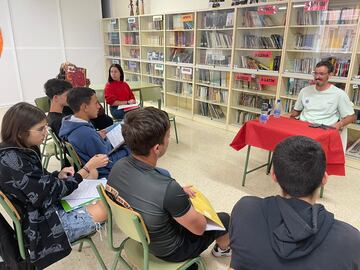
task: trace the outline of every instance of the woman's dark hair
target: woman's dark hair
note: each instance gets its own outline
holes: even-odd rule
[[[111,76],[110,72],[112,67],[114,67],[118,69],[120,73],[120,81],[124,81],[124,74],[123,70],[119,64],[113,64],[109,67],[108,74],[108,81],[109,83],[113,81],[114,81]]]
[[[38,108],[28,103],[24,102],[20,102],[12,106],[5,114],[2,121],[1,132],[1,137],[2,141],[8,144],[15,145],[21,147],[26,147],[25,143],[25,139],[29,136],[29,130],[35,125],[46,119],[46,116],[44,112]]]

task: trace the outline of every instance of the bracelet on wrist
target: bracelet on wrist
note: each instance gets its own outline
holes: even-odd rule
[[[85,165],[81,168],[83,169],[89,174],[90,174],[90,170],[88,169],[86,165]]]

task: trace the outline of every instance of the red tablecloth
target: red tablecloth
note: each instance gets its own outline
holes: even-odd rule
[[[271,116],[267,123],[263,124],[256,119],[246,122],[237,134],[230,145],[232,147],[236,150],[239,150],[248,145],[254,146],[266,150],[274,150],[276,145],[287,137],[294,136],[304,136],[309,137],[321,143],[323,149],[326,155],[327,163],[327,168],[326,170],[329,175],[345,175],[345,160],[343,148],[340,136],[338,131],[334,129],[325,130],[318,128],[310,128],[308,124],[310,123],[283,117],[277,119]]]

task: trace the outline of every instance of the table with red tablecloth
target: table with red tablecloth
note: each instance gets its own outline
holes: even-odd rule
[[[282,117],[277,118],[276,119],[272,115],[266,123],[260,123],[258,119],[251,120],[245,123],[235,137],[230,145],[232,147],[236,150],[239,150],[248,145],[248,155],[247,153],[243,182],[244,185],[247,172],[248,174],[247,168],[251,145],[269,151],[273,151],[278,143],[290,136],[305,136],[314,139],[320,143],[325,153],[327,162],[327,166],[326,170],[329,175],[345,175],[345,161],[344,152],[340,136],[338,130],[334,129],[310,128],[308,122]],[[268,163],[259,167],[269,166],[270,158],[270,154]]]

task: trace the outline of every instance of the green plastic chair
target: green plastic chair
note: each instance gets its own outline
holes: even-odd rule
[[[46,96],[37,98],[34,100],[37,107],[43,111],[44,113],[48,113],[50,109],[50,99]]]
[[[75,170],[75,171],[79,171],[83,166],[82,161],[81,163],[80,157],[79,157],[71,143],[67,142],[64,142],[65,146],[67,151],[70,156],[69,162],[70,160],[70,162],[73,166]]]
[[[125,269],[131,270],[132,268],[129,263],[136,266],[137,269],[150,270],[148,269],[159,270],[186,269],[190,266],[195,263],[202,269],[206,269],[203,261],[200,256],[183,262],[178,263],[166,262],[156,257],[149,253],[150,238],[144,222],[140,214],[132,210],[123,207],[114,202],[106,193],[103,186],[99,185],[97,188],[101,199],[106,207],[108,214],[108,221],[107,225],[108,233],[108,244],[111,250],[117,252],[112,267],[113,270],[115,270],[119,261]],[[113,236],[112,229],[113,221],[123,233],[128,236],[126,239],[121,242],[120,246],[116,247],[113,242]],[[122,251],[124,251],[127,259],[129,262],[126,261],[122,255]]]
[[[27,255],[26,256],[27,251],[25,249],[23,236],[23,232],[21,224],[21,220],[20,216],[18,212],[10,200],[6,196],[3,192],[0,191],[0,205],[2,206],[13,222],[19,249],[20,255],[23,260],[25,260]],[[101,267],[101,269],[105,270],[107,269],[94,243],[91,238],[96,232],[92,234],[81,238],[70,244],[73,246],[77,244],[80,244],[78,251],[81,252],[84,242],[88,243],[93,251]]]
[[[60,140],[51,128],[48,128],[48,131],[53,141],[54,149],[54,154],[56,158],[60,161],[61,168],[63,168],[65,164],[65,159],[64,146]],[[45,164],[48,165],[50,157]],[[45,153],[48,153],[48,150],[46,150]],[[47,166],[46,167],[47,169]]]
[[[107,113],[108,115],[109,110],[108,106],[109,106],[106,102],[104,96],[104,89],[95,89],[96,95],[99,103],[104,107],[106,115]]]
[[[161,91],[160,87],[152,87],[154,88],[150,88],[140,89],[140,93],[141,103],[142,105],[144,101],[154,101],[158,103],[158,109],[161,109]],[[169,121],[172,121],[174,124],[174,129],[176,138],[176,142],[178,145],[178,137],[176,123],[175,115],[173,114],[168,114],[169,118]]]

